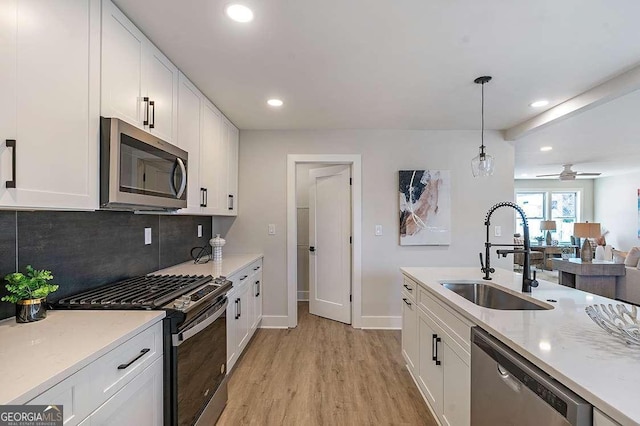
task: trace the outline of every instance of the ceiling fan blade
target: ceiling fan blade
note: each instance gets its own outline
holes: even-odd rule
[[[602,174],[600,173],[579,173],[576,175],[581,176],[598,176]]]
[[[543,175],[536,175],[536,177],[553,177],[560,176],[560,174],[547,174]]]

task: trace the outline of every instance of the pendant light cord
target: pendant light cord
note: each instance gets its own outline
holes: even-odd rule
[[[481,138],[481,144],[482,154],[484,154],[484,83],[485,85],[484,81],[481,86]]]

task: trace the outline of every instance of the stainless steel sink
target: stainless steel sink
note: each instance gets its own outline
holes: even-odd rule
[[[477,305],[491,309],[504,310],[546,310],[553,309],[553,307],[542,306],[487,284],[480,282],[442,282],[441,285]]]

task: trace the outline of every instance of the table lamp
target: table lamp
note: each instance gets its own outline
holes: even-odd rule
[[[584,238],[584,242],[581,251],[581,260],[584,262],[592,262],[593,256],[593,250],[589,241],[588,242],[588,238],[595,238],[600,237],[601,233],[600,223],[592,223],[587,222],[583,223],[574,223],[574,230],[573,234],[577,237]]]
[[[546,245],[550,246],[552,243],[551,231],[555,231],[557,229],[556,226],[556,222],[553,220],[544,220],[540,222],[540,230],[543,231],[547,231],[546,236]]]

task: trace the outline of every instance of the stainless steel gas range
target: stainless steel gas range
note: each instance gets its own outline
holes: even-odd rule
[[[148,275],[133,278],[100,287],[60,299],[52,304],[53,309],[118,309],[122,310],[141,309],[159,309],[167,311],[164,325],[164,424],[173,426],[210,425],[214,424],[224,408],[227,400],[226,367],[226,321],[227,293],[233,284],[224,277],[214,279],[210,276],[162,275]]]

